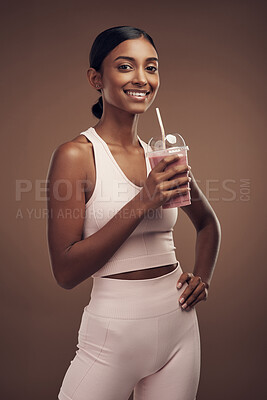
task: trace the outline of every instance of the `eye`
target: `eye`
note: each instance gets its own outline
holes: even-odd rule
[[[127,64],[123,64],[117,67],[119,68],[117,69],[122,70],[130,70],[133,68],[129,65]]]
[[[149,72],[153,72],[153,73],[157,71],[158,70],[157,67],[153,66],[148,66],[147,69]]]

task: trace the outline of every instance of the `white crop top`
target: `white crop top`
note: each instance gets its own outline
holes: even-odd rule
[[[176,222],[178,214],[178,208],[163,209],[160,207],[155,210],[151,210],[143,219],[137,227],[105,265],[93,274],[92,277],[97,277],[136,270],[140,270],[155,267],[176,263],[177,262],[173,237],[173,227]],[[128,179],[115,160],[107,144],[97,133],[94,128],[90,128],[82,133],[92,144],[94,152],[96,175],[96,181],[94,190],[92,195],[86,204],[85,215],[83,230],[83,238],[87,238],[99,230],[127,203],[141,191],[142,187],[136,185]],[[138,137],[138,139],[146,154],[148,145]],[[146,156],[147,177],[151,169],[150,165]]]

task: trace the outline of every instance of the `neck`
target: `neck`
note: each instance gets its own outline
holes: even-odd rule
[[[94,127],[103,139],[108,143],[120,145],[124,147],[129,146],[133,146],[138,144],[137,133],[137,127],[139,118],[139,114],[132,114],[128,113],[116,108],[110,109],[105,108],[101,119]]]

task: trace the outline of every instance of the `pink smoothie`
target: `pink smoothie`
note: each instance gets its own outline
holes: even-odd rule
[[[188,193],[182,195],[178,195],[173,198],[165,203],[162,207],[163,209],[179,207],[184,206],[191,204],[191,201],[190,192],[186,192]],[[166,149],[168,150],[157,151],[153,153],[152,151],[148,156],[150,162],[151,168],[154,168],[161,160],[163,158],[170,155],[175,154],[174,149]],[[178,159],[178,160],[169,165],[166,169],[167,169],[174,166],[175,165],[183,165],[188,164],[187,155],[187,150],[179,150],[179,154],[183,156]],[[171,179],[173,179],[177,177],[182,177],[186,176],[186,172],[182,174],[178,174]],[[188,186],[190,184],[186,184],[180,187]],[[168,151],[171,150],[170,152]]]

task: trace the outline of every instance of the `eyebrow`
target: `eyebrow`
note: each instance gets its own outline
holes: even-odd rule
[[[124,59],[126,60],[133,61],[134,63],[135,59],[132,57],[124,56],[121,56],[117,57],[114,61],[114,62],[120,59]],[[145,60],[147,61],[154,61],[158,62],[158,58],[154,57],[150,57]]]

